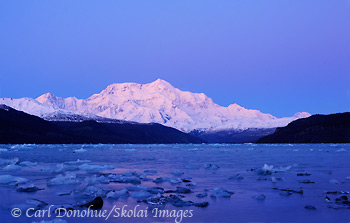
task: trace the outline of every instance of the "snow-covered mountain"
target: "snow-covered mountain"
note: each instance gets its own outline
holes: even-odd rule
[[[263,113],[257,110],[246,109],[236,104],[231,104],[227,108],[214,103],[211,98],[202,93],[194,93],[179,90],[166,81],[160,79],[148,84],[126,83],[109,85],[105,90],[86,99],[78,99],[74,97],[64,98],[58,97],[50,93],[43,94],[35,100],[27,98],[17,99],[0,99],[0,104],[5,104],[16,109],[24,111],[31,114],[38,115],[42,117],[49,116],[53,114],[75,114],[90,117],[94,117],[98,116],[107,118],[147,123],[154,122],[179,129],[186,132],[197,129],[198,130],[242,129],[255,128],[268,128],[284,126],[296,119],[311,116],[306,112],[296,113],[293,117],[277,118],[269,114]]]
[[[17,110],[19,110],[27,113],[30,114],[41,117],[45,117],[57,115],[64,115],[62,116],[74,114],[72,112],[60,109],[48,104],[43,104],[34,99],[30,98],[22,98],[18,99],[8,98],[0,98],[0,104],[4,104]]]

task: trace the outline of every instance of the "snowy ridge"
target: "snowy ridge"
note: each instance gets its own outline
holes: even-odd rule
[[[260,128],[270,128],[284,126],[296,119],[310,116],[310,114],[305,112],[297,113],[292,117],[280,118],[254,110],[247,109],[235,104],[224,107],[214,103],[211,98],[202,93],[194,93],[179,90],[164,80],[159,79],[151,83],[147,84],[128,83],[114,84],[109,85],[105,90],[86,99],[78,99],[74,97],[64,98],[58,97],[50,93],[43,94],[35,100],[27,98],[17,99],[0,99],[0,104],[5,104],[19,110],[42,117],[47,117],[58,112],[60,114],[77,114],[89,117],[100,117],[145,123],[149,123],[153,122],[176,128],[183,131],[188,132],[196,129],[203,130],[237,129]]]
[[[31,98],[22,98],[18,99],[8,98],[0,98],[0,104],[4,104],[17,110],[19,110],[42,118],[53,115],[57,115],[61,114],[68,115],[72,113],[72,112],[62,110],[62,109],[55,108],[51,105],[43,104]]]
[[[40,117],[46,120],[53,121],[78,121],[89,120],[93,119],[98,121],[109,122],[121,122],[118,120],[112,120],[101,117],[94,115],[86,115],[80,114],[67,110],[58,108],[55,106],[47,104],[43,104],[34,99],[30,98],[22,98],[18,99],[8,98],[0,98],[0,105],[5,105],[17,110],[23,111],[23,112]]]

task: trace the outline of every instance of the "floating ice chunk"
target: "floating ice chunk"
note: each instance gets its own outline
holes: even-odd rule
[[[97,176],[91,176],[93,177],[89,177],[85,178],[85,182],[89,185],[100,184],[109,184],[109,181],[103,176],[95,177]]]
[[[124,183],[141,184],[142,181],[139,177],[135,176],[126,176],[115,174],[112,174],[108,175],[108,177],[111,181],[112,182]]]
[[[115,169],[115,167],[111,165],[102,165],[104,166],[98,165],[87,164],[83,164],[79,166],[79,169],[82,170],[89,172],[97,172],[105,170],[110,170]]]
[[[272,173],[273,165],[270,166],[266,164],[263,165],[265,166],[261,167],[263,168],[257,169],[255,171],[258,175],[262,175],[264,176],[273,174]]]
[[[182,180],[180,178],[176,178],[162,177],[158,177],[160,178],[155,178],[157,179],[153,180],[154,183],[159,184],[159,183],[168,182],[172,184],[177,184],[182,183]]]
[[[114,198],[116,199],[121,198],[125,198],[129,196],[129,194],[128,190],[124,188],[125,189],[123,189],[118,192],[116,192],[112,191],[106,194],[107,198]]]
[[[25,166],[36,166],[37,164],[37,162],[24,161],[22,162],[18,165]]]
[[[64,175],[60,174],[58,175],[54,178],[48,181],[47,185],[49,186],[60,185],[79,184],[80,184],[79,180],[77,179],[76,178],[76,174],[72,173],[67,173]]]
[[[337,150],[335,151],[337,152],[346,152],[346,149],[342,148]]]
[[[170,180],[170,178],[166,177],[158,177],[160,178],[156,178],[156,179],[152,181],[157,184],[165,182],[169,182]]]
[[[16,157],[17,158],[9,159],[0,159],[0,166],[6,165],[15,164],[17,163],[19,159]]]
[[[82,153],[88,151],[86,149],[82,148],[78,149],[73,151],[77,153]]]
[[[86,187],[83,193],[84,195],[91,196],[95,196],[93,197],[99,196],[104,197],[106,195],[106,191],[102,188],[100,188],[92,186],[87,186],[89,187]]]
[[[253,196],[254,199],[259,200],[265,200],[266,198],[267,197],[263,194],[259,195]]]
[[[265,164],[264,165],[262,168],[263,170],[272,171],[273,167],[273,165],[269,165]]]
[[[69,161],[64,163],[69,164],[78,164],[85,163],[89,163],[92,161],[88,160],[82,160],[78,159],[75,161]]]
[[[148,175],[144,174],[140,174],[139,177],[142,181],[153,181],[153,179],[146,176]]]
[[[120,197],[128,197],[129,196],[129,192],[125,189],[123,189],[121,190],[116,194]]]
[[[130,196],[135,199],[146,199],[152,196],[153,195],[149,192],[145,191],[140,191],[138,192],[132,193]]]
[[[0,184],[12,184],[10,185],[21,184],[28,183],[29,181],[28,179],[20,177],[16,177],[11,175],[0,175]]]
[[[170,178],[169,181],[171,184],[178,184],[182,183],[182,180],[179,178]]]
[[[176,191],[174,192],[178,193],[182,193],[187,194],[188,193],[192,193],[191,189],[183,187],[177,187]]]
[[[19,192],[25,192],[29,193],[38,191],[39,190],[44,190],[37,187],[32,184],[30,185],[29,185],[18,187],[16,191]]]
[[[344,178],[347,180],[350,180],[350,176]]]
[[[57,166],[57,170],[54,171],[58,173],[62,172],[71,171],[76,171],[80,169],[76,166],[70,165],[60,164],[55,165]]]
[[[8,152],[8,150],[4,148],[0,148],[0,152]]]
[[[108,198],[113,198],[118,199],[119,197],[117,193],[112,191],[111,191],[107,193],[106,196]]]
[[[185,173],[179,170],[175,170],[171,173],[176,176],[180,176],[184,174]]]
[[[192,182],[187,184],[185,185],[187,186],[193,188],[197,186],[197,183]]]
[[[330,181],[329,179],[329,183],[334,184],[340,184],[340,182],[339,181],[335,179],[331,179]]]
[[[215,198],[216,197],[231,197],[232,193],[233,194],[235,193],[221,188],[216,187],[215,189],[214,187],[212,194],[211,192],[210,196]]]
[[[143,186],[138,186],[140,185],[136,186],[130,186],[126,188],[128,191],[146,191],[150,188]]]
[[[145,170],[144,173],[157,173],[157,171],[155,170]]]
[[[201,198],[207,197],[208,195],[208,194],[204,192],[205,193],[200,193],[196,195],[196,197]]]
[[[275,177],[271,177],[272,184],[273,183],[277,183],[277,179]]]
[[[17,171],[21,170],[21,167],[17,165],[13,164],[10,164],[6,166],[3,168],[3,170],[8,171]]]
[[[262,168],[258,169],[255,170],[256,173],[260,175],[271,175],[272,173],[281,172],[285,172],[291,169],[293,166],[290,165],[290,166],[276,168],[275,169],[273,165],[269,165],[265,164],[264,165]],[[295,167],[298,164],[294,164]],[[253,168],[252,170],[254,170]]]
[[[164,194],[165,192],[164,188],[158,187],[151,187],[153,188],[148,188],[148,192],[149,192],[153,194]]]
[[[278,172],[285,172],[291,169],[292,168],[291,164],[290,166],[275,168],[274,167],[273,171]]]

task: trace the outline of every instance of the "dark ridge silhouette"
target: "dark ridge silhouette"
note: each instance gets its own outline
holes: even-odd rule
[[[294,121],[290,123],[285,127],[277,128],[273,134],[263,137],[258,140],[258,143],[350,143],[350,112],[343,113],[339,113],[327,115],[313,115],[307,118],[299,119]]]
[[[0,105],[0,144],[21,144],[25,143],[36,144],[82,144],[89,143],[96,144],[100,143],[119,144],[127,143],[134,144],[159,144],[182,143],[203,143],[204,141],[194,136],[184,133],[173,128],[164,126],[159,124],[144,124],[127,122],[119,123],[102,123],[90,120],[79,122],[51,122],[40,118],[11,108],[5,105]]]

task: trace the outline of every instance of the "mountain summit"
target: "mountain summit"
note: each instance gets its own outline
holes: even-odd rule
[[[62,98],[49,93],[44,94],[36,99],[12,99],[14,100],[5,99],[1,102],[22,111],[43,117],[52,117],[52,112],[74,114],[91,117],[101,116],[105,118],[139,122],[142,123],[158,123],[175,128],[187,132],[194,130],[213,130],[232,129],[241,130],[251,128],[271,128],[285,126],[293,120],[310,116],[310,114],[305,112],[296,113],[293,117],[281,118],[277,118],[269,114],[263,113],[257,110],[246,109],[236,104],[231,104],[227,108],[214,103],[213,100],[202,93],[194,93],[179,90],[164,80],[159,79],[151,83],[146,84],[130,83],[119,83],[110,85],[99,93],[92,96],[86,99],[78,99],[74,97]],[[22,100],[27,100],[25,104]],[[35,107],[34,111],[30,108]],[[38,107],[42,107],[42,111]]]
[[[36,99],[39,103],[50,105],[56,108],[66,110],[83,115],[95,115],[107,118],[125,120],[145,123],[149,123],[153,122],[176,128],[186,132],[196,129],[203,130],[226,129],[269,128],[283,126],[298,118],[308,117],[311,114],[305,113],[298,113],[292,117],[279,119],[269,114],[265,114],[257,110],[246,109],[236,104],[229,105],[228,107],[223,107],[216,104],[211,99],[202,93],[194,93],[179,90],[164,80],[159,79],[149,84],[125,83],[112,84],[100,92],[86,99],[78,99],[74,97],[65,98],[61,98],[48,93],[41,96]]]

